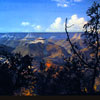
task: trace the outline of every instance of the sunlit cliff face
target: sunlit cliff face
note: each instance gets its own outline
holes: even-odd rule
[[[52,62],[51,61],[47,61],[45,65],[46,66],[49,68],[52,66]]]
[[[51,61],[47,61],[45,64],[46,68],[45,71],[47,71],[51,66],[52,68],[53,63]]]
[[[15,95],[28,96],[36,96],[36,95],[33,90],[34,88],[34,86],[31,87],[27,89],[23,87],[22,86],[20,94],[15,94]]]

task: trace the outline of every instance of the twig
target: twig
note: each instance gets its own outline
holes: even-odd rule
[[[69,42],[74,52],[83,63],[88,66],[88,64],[83,60],[74,47],[74,46],[71,41],[69,37],[69,35],[67,31],[67,27],[68,29],[67,24],[67,19],[66,17],[65,25],[65,29],[67,36]],[[70,28],[72,26],[71,24]]]

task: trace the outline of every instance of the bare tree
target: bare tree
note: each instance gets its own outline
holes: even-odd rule
[[[88,65],[86,61],[83,59],[82,58],[78,53],[78,52],[75,48],[74,44],[71,42],[68,31],[67,32],[67,28],[70,28],[72,25],[69,27],[67,25],[67,19],[66,17],[65,25],[65,29],[67,36],[67,38],[70,44],[72,49],[74,52],[78,57],[80,61],[81,61],[86,65]]]

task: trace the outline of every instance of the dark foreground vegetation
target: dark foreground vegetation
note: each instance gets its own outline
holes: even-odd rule
[[[100,44],[99,40],[100,22],[100,4],[95,2],[94,3],[89,9],[88,8],[87,14],[90,18],[90,19],[86,25],[84,25],[85,32],[84,32],[83,36],[85,37],[84,41],[84,45],[88,47],[90,49],[91,47],[91,54],[94,55],[90,58],[86,57],[86,55],[80,51],[79,50],[77,45],[73,44],[72,43],[70,40],[69,35],[67,31],[67,19],[65,27],[68,39],[67,39],[71,45],[72,52],[72,56],[68,57],[69,58],[64,59],[66,63],[62,66],[52,66],[48,63],[44,63],[46,62],[43,60],[40,61],[40,67],[38,70],[32,66],[32,61],[35,59],[27,55],[22,57],[20,53],[16,54],[12,54],[3,50],[0,54],[0,95],[2,95],[19,96],[17,95],[23,96],[48,95],[96,95],[100,95],[100,91],[97,86],[96,83],[96,79],[99,77],[100,73],[100,58],[99,54]]]

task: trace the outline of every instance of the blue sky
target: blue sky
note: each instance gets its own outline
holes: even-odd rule
[[[81,31],[83,30],[82,27],[84,23],[88,20],[88,18],[86,14],[87,9],[92,5],[93,1],[93,0],[0,0],[0,32],[60,32],[64,31],[64,21],[67,16],[69,20],[68,23],[69,25],[74,24],[74,26],[73,27],[68,30],[70,31]],[[98,1],[99,0],[94,0],[96,1]]]

